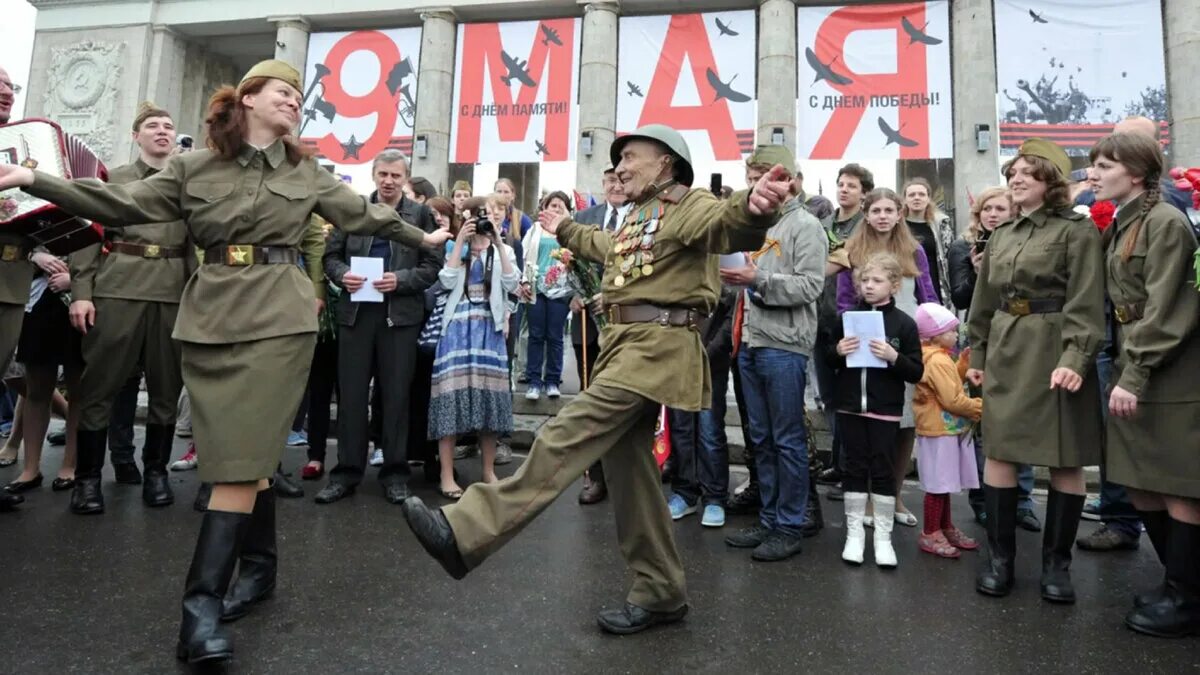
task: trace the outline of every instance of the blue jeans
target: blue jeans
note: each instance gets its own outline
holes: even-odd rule
[[[1141,531],[1141,522],[1136,510],[1129,499],[1124,487],[1107,481],[1105,466],[1101,463],[1101,484],[1099,514],[1103,523],[1110,529],[1118,531],[1134,539],[1139,539]],[[1114,368],[1112,358],[1106,349],[1102,349],[1097,358],[1097,366],[1101,389],[1101,404],[1102,412],[1106,420],[1108,413],[1108,396]]]
[[[710,358],[712,386],[712,408],[695,414],[670,410],[672,456],[675,460],[675,471],[672,481],[672,491],[682,497],[690,507],[702,499],[704,505],[715,504],[723,506],[728,498],[729,472],[728,443],[725,431],[726,395],[730,371],[730,360],[727,354],[724,358]]]
[[[750,425],[749,433],[758,453],[756,460],[762,500],[760,520],[764,527],[799,537],[803,526],[809,491],[809,464],[804,404],[807,356],[787,351],[768,348],[753,348],[743,345],[738,356]]]
[[[526,306],[526,316],[529,332],[527,352],[526,376],[530,387],[561,384],[564,352],[564,332],[566,320],[569,313],[569,299],[551,299],[539,293],[535,303]],[[543,361],[545,361],[545,371],[543,379]]]

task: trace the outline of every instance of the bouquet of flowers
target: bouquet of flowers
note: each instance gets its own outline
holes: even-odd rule
[[[1170,170],[1169,175],[1174,181],[1175,187],[1184,192],[1190,193],[1193,210],[1200,210],[1200,168],[1189,168],[1177,167]],[[1200,290],[1200,248],[1195,252],[1194,264],[1196,289]]]
[[[561,277],[565,274],[566,282],[575,293],[583,298],[585,303],[591,303],[592,299],[601,292],[601,272],[600,267],[584,260],[577,260],[571,250],[560,248],[552,252],[551,257],[558,262],[547,272],[546,282],[548,286],[559,282]],[[607,317],[602,313],[593,312],[592,317],[598,329],[603,330],[607,324]]]

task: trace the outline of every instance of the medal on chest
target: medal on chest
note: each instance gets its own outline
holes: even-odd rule
[[[619,288],[634,280],[654,274],[653,264],[655,259],[653,248],[656,236],[660,229],[660,222],[666,211],[661,204],[653,207],[640,210],[632,222],[627,221],[617,234],[613,247],[614,262],[619,272],[612,282]]]

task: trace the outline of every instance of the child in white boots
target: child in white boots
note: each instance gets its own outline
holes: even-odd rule
[[[855,565],[863,563],[865,544],[864,518],[869,492],[874,512],[874,552],[876,564],[884,569],[897,567],[897,558],[891,541],[896,503],[896,487],[892,466],[906,394],[905,383],[919,383],[924,371],[920,341],[915,320],[896,308],[893,297],[901,288],[903,270],[899,261],[889,253],[878,253],[854,270],[862,302],[852,311],[880,311],[883,315],[885,340],[871,340],[869,351],[886,365],[878,368],[851,368],[846,366],[846,356],[858,350],[860,341],[858,337],[844,337],[843,326],[835,328],[835,366],[838,370],[836,406],[846,465],[843,479],[847,536],[842,556],[844,561]]]

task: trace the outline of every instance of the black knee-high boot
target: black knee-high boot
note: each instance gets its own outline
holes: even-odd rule
[[[246,615],[253,605],[269,597],[275,588],[277,571],[276,524],[275,493],[271,488],[258,492],[254,509],[241,546],[237,579],[225,598],[221,619],[227,622],[232,622]]]
[[[170,487],[167,469],[167,463],[170,456],[173,440],[174,425],[147,424],[146,435],[143,451],[143,501],[147,506],[158,507],[174,504],[174,496]]]
[[[96,430],[78,429],[77,434],[77,463],[75,475],[76,482],[71,497],[70,512],[83,515],[104,513],[105,506],[101,484],[102,471],[105,460],[108,429]]]
[[[1165,568],[1170,526],[1170,519],[1166,510],[1156,511],[1138,511],[1139,517],[1145,528],[1147,535],[1150,540],[1158,558]],[[1165,574],[1164,581],[1150,591],[1136,594],[1134,600],[1135,607],[1142,607],[1155,601],[1161,596],[1165,582]]]
[[[976,585],[977,591],[983,594],[999,597],[1007,595],[1011,591],[1014,574],[1016,516],[1018,497],[1018,487],[1000,488],[984,484],[988,553],[981,571],[977,576]]]
[[[1049,491],[1042,552],[1041,596],[1047,601],[1067,604],[1074,603],[1076,598],[1069,571],[1072,558],[1072,552],[1086,495],[1077,495],[1060,492],[1052,488]]]
[[[1174,638],[1200,634],[1200,526],[1169,519],[1169,532],[1166,543],[1166,579],[1162,593],[1154,602],[1132,610],[1125,619],[1126,625],[1133,630],[1153,636]]]
[[[251,514],[206,510],[187,578],[182,604],[182,618],[177,646],[177,657],[190,663],[224,661],[233,657],[233,643],[221,624],[222,604],[230,583],[239,554],[239,544],[251,519]]]

